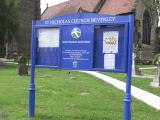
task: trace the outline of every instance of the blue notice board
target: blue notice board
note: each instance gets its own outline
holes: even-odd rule
[[[35,106],[35,85],[34,80],[35,68],[38,67],[51,68],[58,69],[79,70],[94,71],[115,72],[126,73],[126,93],[124,99],[124,120],[131,120],[131,81],[132,59],[133,36],[134,20],[133,15],[115,16],[101,14],[85,13],[78,13],[76,14],[70,14],[49,19],[45,20],[39,20],[33,21],[32,26],[32,35],[31,58],[31,74],[29,90],[29,116],[32,117],[34,116]]]
[[[129,31],[128,32],[130,20],[131,15],[125,16],[113,16],[97,14],[87,13],[89,14],[72,14],[58,17],[47,20],[34,21],[34,28],[35,34],[34,32],[35,38],[35,42],[34,46],[36,50],[35,59],[35,67],[57,68],[60,69],[73,69],[84,70],[99,71],[118,72],[122,72],[127,73],[127,54],[129,35],[128,37]]]

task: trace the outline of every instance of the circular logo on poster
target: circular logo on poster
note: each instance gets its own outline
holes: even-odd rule
[[[78,28],[73,28],[71,32],[71,36],[76,39],[78,39],[81,35],[81,30]]]

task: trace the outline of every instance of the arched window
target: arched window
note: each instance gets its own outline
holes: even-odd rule
[[[146,9],[143,16],[143,35],[142,42],[143,44],[147,44],[150,45],[151,31],[151,18],[149,13]]]

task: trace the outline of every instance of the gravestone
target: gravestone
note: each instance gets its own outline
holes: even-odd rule
[[[1,57],[0,60],[0,66],[4,66],[4,61]]]
[[[136,65],[135,67],[135,62],[136,54],[137,53],[133,52],[132,57],[132,62],[133,60],[132,67],[132,76],[141,75],[142,75],[142,74],[138,67]]]
[[[28,75],[28,69],[27,64],[26,66],[27,61],[26,57],[23,55],[19,57],[18,64],[19,62],[18,69],[18,75],[23,76]]]
[[[155,77],[154,79],[153,77],[153,82],[151,82],[151,86],[156,87],[160,87],[160,61],[158,61],[157,68],[157,73]]]

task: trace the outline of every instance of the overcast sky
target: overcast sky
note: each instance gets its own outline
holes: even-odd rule
[[[47,2],[49,6],[55,5],[69,0],[41,0],[41,13],[44,11],[47,5]]]

